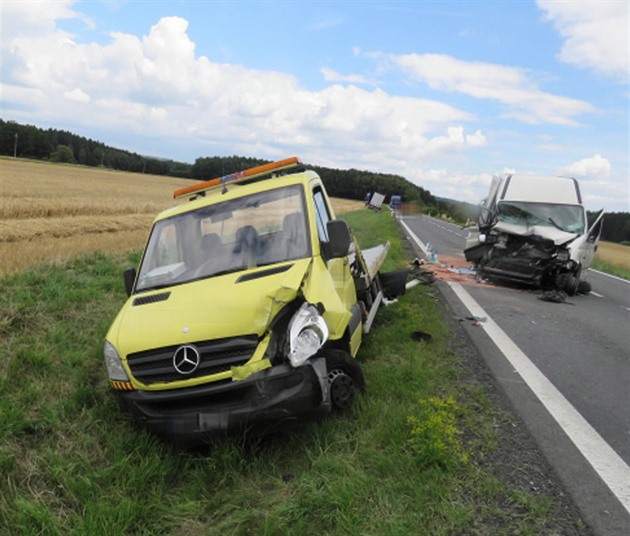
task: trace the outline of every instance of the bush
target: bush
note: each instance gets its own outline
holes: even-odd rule
[[[450,397],[443,399],[433,396],[418,401],[420,412],[420,416],[409,416],[407,421],[410,426],[410,436],[408,441],[415,453],[419,464],[423,466],[438,466],[446,469],[451,468],[459,464],[468,462],[468,455],[464,450],[459,439],[461,433],[456,426],[457,416],[459,409],[454,399]]]

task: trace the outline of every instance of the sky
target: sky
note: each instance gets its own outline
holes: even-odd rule
[[[628,0],[378,1],[356,0],[143,1],[1,0],[1,118],[40,127],[64,130],[139,154],[192,163],[199,157],[235,155],[276,160],[296,155],[309,165],[399,174],[437,196],[477,203],[484,198],[494,173],[526,173],[573,176],[580,181],[588,210],[630,211],[629,156],[629,4]]]

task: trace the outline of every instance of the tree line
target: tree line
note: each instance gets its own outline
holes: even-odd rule
[[[5,121],[0,118],[0,155],[109,168],[115,170],[202,180],[207,180],[267,163],[268,160],[239,156],[214,156],[197,158],[193,164],[145,156],[118,148],[62,130],[40,128],[11,121]],[[402,176],[353,169],[345,170],[308,165],[318,173],[331,196],[352,199],[363,200],[367,194],[375,191],[384,195],[387,203],[392,195],[401,195],[404,203],[414,203],[425,213],[439,213],[446,214],[460,222],[475,218],[477,207],[468,203],[434,197],[430,191],[412,183]],[[630,242],[630,213],[626,212],[606,213],[601,239],[614,242]]]
[[[264,159],[239,156],[222,156],[200,157],[192,164],[150,157],[108,146],[103,143],[62,130],[41,128],[0,119],[0,155],[109,168],[121,171],[145,173],[203,180],[207,180],[267,163]],[[392,195],[401,195],[404,201],[417,203],[422,206],[445,210],[440,201],[433,197],[430,192],[400,176],[352,169],[344,170],[309,165],[320,175],[330,196],[362,200],[368,192],[378,191],[386,196],[386,200]]]

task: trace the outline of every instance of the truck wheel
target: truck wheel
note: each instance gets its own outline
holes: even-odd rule
[[[578,289],[579,282],[576,277],[572,275],[568,275],[564,282],[563,289],[569,296],[574,296]]]
[[[338,411],[344,411],[351,407],[358,392],[362,392],[365,386],[365,382],[362,370],[359,364],[346,352],[339,350],[328,350],[324,355],[327,365],[330,394],[333,410]]]
[[[592,289],[591,285],[589,281],[580,281],[578,285],[577,292],[579,294],[588,294],[590,293]]]

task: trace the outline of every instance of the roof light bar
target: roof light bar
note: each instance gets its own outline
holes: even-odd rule
[[[242,171],[226,175],[176,190],[173,194],[174,199],[187,196],[191,194],[198,194],[225,184],[242,180],[255,178],[275,171],[280,171],[302,165],[301,161],[296,157],[291,157],[286,159],[255,167]]]

